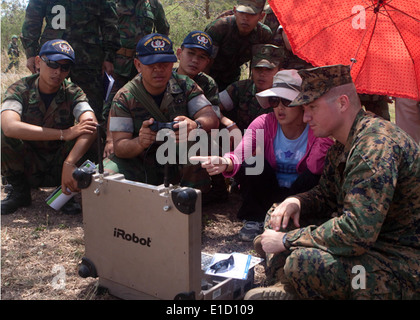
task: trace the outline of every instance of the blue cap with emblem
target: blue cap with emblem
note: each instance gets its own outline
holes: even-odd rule
[[[136,47],[136,55],[142,64],[147,65],[158,63],[169,62],[176,62],[178,57],[174,54],[172,41],[165,35],[154,33],[146,36],[141,39],[138,43]]]
[[[198,48],[203,50],[210,56],[211,56],[213,47],[211,38],[207,33],[200,31],[192,31],[187,35],[182,44],[183,47],[190,48]]]
[[[39,56],[46,56],[49,60],[53,61],[66,60],[70,60],[73,64],[75,61],[75,54],[73,49],[67,41],[60,39],[56,39],[54,40],[50,40],[43,44],[39,53]]]

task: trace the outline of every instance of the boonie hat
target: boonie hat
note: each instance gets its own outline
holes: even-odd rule
[[[238,2],[238,6],[236,7],[236,11],[237,11],[250,14],[257,14],[262,12],[265,6],[266,1],[264,0],[239,0]]]
[[[302,80],[298,73],[296,69],[287,69],[279,71],[274,77],[273,80],[273,87],[269,89],[263,91],[256,94],[257,99],[261,107],[265,109],[270,108],[270,104],[268,102],[268,98],[274,96],[286,99],[292,101],[299,95],[301,87]]]
[[[201,31],[192,31],[187,35],[182,44],[183,47],[190,48],[198,48],[204,50],[211,57],[212,53],[213,46],[211,37],[206,33]]]
[[[285,53],[283,48],[274,45],[268,44],[257,44],[252,47],[252,59],[251,68],[260,67],[264,67],[272,69],[278,67],[283,64]]]
[[[295,106],[309,104],[328,92],[328,91],[334,87],[340,86],[345,84],[352,83],[352,79],[350,73],[350,66],[346,65],[333,65],[329,66],[298,70],[302,79],[301,92],[289,106]]]
[[[51,40],[44,43],[39,53],[39,56],[46,56],[49,60],[53,61],[66,60],[70,60],[73,64],[75,61],[75,54],[73,49],[67,41],[60,39],[54,39],[56,40]]]
[[[136,47],[136,55],[142,64],[147,65],[158,63],[171,62],[176,62],[177,58],[174,53],[172,41],[165,35],[153,33],[142,38],[138,43]]]

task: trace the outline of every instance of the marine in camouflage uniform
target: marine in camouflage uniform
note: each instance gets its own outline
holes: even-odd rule
[[[264,87],[258,87],[254,81],[254,74],[251,79],[241,80],[233,83],[220,93],[221,107],[223,115],[233,121],[242,132],[247,128],[252,121],[260,115],[267,113],[272,112],[271,108],[265,109],[260,106],[256,97],[256,93],[272,87],[272,80]],[[274,75],[283,65],[284,50],[282,48],[268,44],[266,45],[254,45],[252,49],[253,55],[251,66],[251,71],[255,73],[257,68],[267,68],[273,71]]]
[[[185,37],[181,46],[177,51],[177,56],[179,60],[179,66],[174,71],[181,74],[187,75],[194,80],[203,91],[206,98],[210,101],[217,116],[220,118],[220,111],[219,107],[220,103],[219,92],[217,84],[213,78],[204,72],[203,72],[207,66],[213,51],[213,43],[211,37],[204,32],[196,30],[192,31]],[[185,55],[183,55],[185,49],[191,50]]]
[[[237,16],[228,16],[216,20],[211,23],[205,28],[205,32],[208,33],[213,40],[214,49],[213,62],[208,73],[217,83],[220,91],[224,90],[228,85],[240,79],[241,70],[241,66],[252,59],[252,46],[256,44],[264,44],[271,43],[272,34],[270,28],[259,21],[255,28],[247,35],[241,35],[237,25]],[[244,3],[246,5],[240,5],[235,10],[247,14],[247,9],[241,9],[250,7],[248,2],[251,2],[254,8],[258,9],[260,14],[264,7],[265,1],[259,0],[254,1],[239,1],[239,4]]]
[[[75,126],[75,122],[82,122],[83,119],[92,118],[91,127],[96,130],[96,119],[85,94],[79,87],[65,78],[67,71],[55,71],[43,60],[46,65],[41,68],[40,73],[25,77],[11,85],[6,91],[2,104],[2,120],[7,121],[22,122],[20,133],[12,133],[8,127],[4,132],[5,125],[2,121],[1,139],[1,174],[13,186],[13,190],[2,203],[2,214],[8,214],[14,212],[18,207],[30,204],[30,187],[55,187],[59,185],[68,185],[61,178],[65,168],[70,171],[85,160],[82,149],[89,147],[94,140],[94,134],[88,137],[84,134],[82,141],[77,138],[84,132],[76,129],[69,133],[73,136],[77,133],[76,138],[72,139],[64,136],[68,129]],[[44,43],[39,56],[48,59],[48,63],[63,60],[69,60],[74,64],[74,52],[66,41],[58,39]],[[43,129],[42,135],[46,139],[32,140],[23,138],[32,130],[36,130],[35,126]],[[46,82],[45,78],[50,76],[62,78],[63,82],[57,85]],[[66,164],[66,159],[75,162]],[[19,120],[12,114],[19,114]],[[77,147],[73,148],[78,140]],[[27,124],[32,125],[29,129]],[[67,50],[64,54],[63,48]]]
[[[136,45],[140,39],[149,34],[156,32],[162,34],[169,35],[170,26],[166,18],[164,10],[159,0],[117,0],[116,5],[118,17],[118,26],[120,37],[121,47],[116,53],[114,64],[114,76],[115,82],[108,101],[104,106],[103,115],[107,120],[112,100],[118,90],[136,75],[137,71],[134,65],[133,60],[135,56],[135,51]]]
[[[337,141],[328,152],[323,174],[318,186],[307,192],[295,196],[301,203],[300,218],[324,218],[331,212],[333,217],[318,226],[312,225],[286,232],[283,238],[284,247],[289,250],[274,255],[271,261],[271,272],[293,287],[300,298],[367,299],[420,299],[420,151],[418,145],[406,134],[396,126],[360,108],[354,119],[345,144]],[[351,82],[349,67],[339,66],[303,70],[299,73],[303,79],[302,92],[291,104],[298,105],[311,103],[333,87]],[[266,228],[270,218],[278,204],[267,213]],[[361,279],[365,280],[365,287],[359,288]],[[353,279],[360,276],[355,283]]]
[[[142,74],[140,73],[118,91],[113,101],[110,112],[110,132],[130,132],[134,138],[139,137],[139,133],[144,121],[157,117],[146,106],[149,93],[145,89],[142,80]],[[158,121],[172,121],[178,116],[186,116],[191,119],[195,118],[196,113],[206,107],[211,108],[211,104],[205,97],[202,90],[189,77],[172,72],[172,76],[167,84],[160,103],[158,107],[165,118]],[[105,170],[112,173],[123,173],[126,179],[157,185],[164,183],[164,165],[159,164],[156,153],[159,145],[156,141],[146,150],[133,158],[124,159],[113,154],[103,161]],[[199,164],[192,166],[186,158],[187,164],[178,163],[170,165],[169,179],[170,183],[197,188],[207,192],[210,187],[210,179],[207,173]],[[140,58],[156,55],[169,56],[173,55],[174,59],[166,62],[173,62],[177,60],[172,49],[172,42],[166,37],[156,34],[151,34],[140,41],[137,47],[137,54]],[[153,41],[158,38],[167,40],[170,45],[165,46],[164,50],[156,53],[138,54],[143,48],[153,46]],[[153,48],[147,51],[153,52]],[[212,112],[217,120],[216,115]]]
[[[14,67],[17,69],[19,68],[19,61],[20,51],[17,43],[18,37],[15,35],[12,36],[12,41],[9,43],[8,48],[8,55],[10,63],[9,64],[5,71],[5,73],[6,73]]]
[[[24,122],[49,128],[66,129],[72,126],[80,113],[87,110],[93,111],[89,106],[87,98],[81,89],[70,81],[65,80],[47,110],[38,89],[39,73],[24,78],[11,85],[6,91],[3,101],[2,110],[14,110],[20,114]],[[9,177],[25,173],[31,186],[36,187],[42,186],[47,187],[60,185],[63,161],[73,146],[75,141],[24,141],[6,137],[2,130],[2,164],[1,168],[2,176]],[[13,102],[17,100],[23,109],[17,108]]]
[[[25,18],[22,28],[22,42],[28,59],[35,56],[39,51],[40,46],[48,40],[59,39],[67,40],[75,50],[76,58],[76,63],[70,74],[71,80],[79,86],[86,94],[98,120],[102,118],[103,101],[104,97],[102,70],[104,61],[113,63],[116,51],[120,48],[120,40],[118,30],[118,20],[115,2],[110,0],[79,0],[75,1],[61,0],[56,1],[42,0],[30,0],[27,7]],[[58,4],[65,8],[65,29],[54,28],[59,12],[53,10]],[[42,27],[45,19],[45,28]]]

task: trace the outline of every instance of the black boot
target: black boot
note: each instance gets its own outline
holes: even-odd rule
[[[18,208],[27,206],[31,205],[31,189],[26,179],[23,175],[18,175],[20,176],[15,176],[7,177],[8,184],[11,184],[12,188],[5,199],[1,201],[1,215],[4,215],[14,213]]]

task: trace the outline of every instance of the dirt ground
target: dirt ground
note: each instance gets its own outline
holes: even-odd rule
[[[32,206],[25,208],[21,208],[14,214],[1,216],[1,300],[110,300],[117,299],[105,291],[98,289],[98,280],[93,278],[82,279],[78,274],[78,266],[85,252],[84,241],[83,218],[81,214],[73,216],[66,215],[55,211],[46,204],[45,200],[55,188],[43,188],[32,191]],[[241,201],[239,194],[231,194],[227,202],[219,204],[215,203],[203,208],[202,219],[202,251],[209,253],[222,253],[239,252],[256,256],[252,243],[239,241],[238,233],[242,226],[242,222],[236,219],[235,215]],[[261,284],[264,279],[264,262],[255,267],[255,285]],[[2,200],[5,195],[2,187]]]

